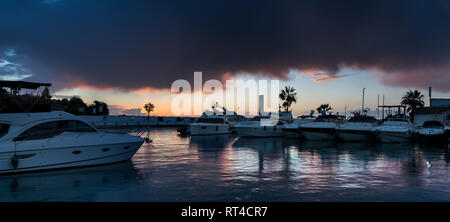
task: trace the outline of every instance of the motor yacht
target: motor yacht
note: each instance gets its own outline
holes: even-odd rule
[[[377,127],[373,130],[378,140],[384,143],[407,142],[411,141],[414,137],[415,130],[413,125],[408,118],[394,117],[387,117],[381,125]]]
[[[136,153],[145,140],[140,137],[123,134],[113,134],[100,132],[91,125],[79,119],[75,115],[60,111],[51,111],[53,112],[29,113],[14,113],[0,114],[0,173],[16,173],[74,167],[109,164],[128,160]]]
[[[270,113],[267,115],[258,115],[254,117],[247,121],[243,121],[239,122],[234,125],[234,129],[239,136],[244,137],[280,137],[284,136],[283,128],[286,124],[286,122],[274,117]]]
[[[337,129],[337,133],[338,139],[346,142],[363,141],[369,141],[373,129],[378,126],[378,120],[373,117],[365,115],[360,116],[355,116],[349,119],[349,121],[345,123],[339,125]]]
[[[302,135],[308,140],[331,140],[335,138],[336,130],[339,124],[343,123],[345,120],[345,116],[335,115],[320,115],[313,121],[300,125],[300,130]]]
[[[227,110],[224,106],[219,106],[216,102],[216,104],[212,106],[212,110],[206,111],[200,117],[196,122],[189,124],[189,128],[183,128],[179,130],[180,135],[184,135],[188,134],[193,135],[208,135],[225,134],[232,133],[234,129],[233,126],[240,121],[244,121],[248,119],[242,115],[238,115],[236,112]],[[220,108],[221,110],[216,109]]]
[[[203,114],[196,122],[190,123],[189,127],[189,131],[190,135],[209,135],[226,134],[231,133],[231,126],[227,120],[224,116],[219,116],[214,114],[210,115],[203,113]]]
[[[305,123],[311,122],[316,118],[313,116],[307,115],[309,116],[299,116],[295,119],[294,119],[290,122],[284,126],[283,131],[287,137],[292,138],[297,138],[301,137],[300,129],[300,125],[304,124]]]
[[[417,130],[417,131],[419,142],[423,143],[438,142],[447,142],[445,135],[445,131],[444,126],[440,121],[425,121],[423,124],[422,128]]]

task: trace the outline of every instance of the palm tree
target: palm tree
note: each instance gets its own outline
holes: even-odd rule
[[[407,106],[407,111],[410,112],[410,116],[412,121],[414,121],[414,114],[418,108],[420,108],[424,107],[424,95],[420,92],[417,90],[410,90],[406,92],[402,98],[401,104]]]
[[[354,111],[350,113],[354,116],[352,117],[360,117],[361,116],[361,112],[359,111]]]
[[[322,113],[322,111],[328,112],[329,111],[333,110],[333,108],[328,104],[321,104],[320,106],[315,109],[319,112],[317,113]]]
[[[292,104],[292,103],[296,103],[296,101],[297,93],[296,93],[294,88],[290,86],[286,86],[285,89],[281,90],[279,97],[283,102],[282,106],[287,110],[289,109]]]
[[[149,120],[150,113],[153,112],[153,111],[155,107],[152,103],[148,102],[150,103],[144,105],[144,108],[147,114],[147,119]]]

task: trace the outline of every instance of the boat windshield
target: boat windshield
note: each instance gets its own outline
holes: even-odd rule
[[[0,124],[0,138],[6,135],[8,132],[10,125],[8,124]]]
[[[376,123],[378,120],[376,118],[369,116],[355,116],[351,118],[350,117],[349,122],[361,122]]]
[[[55,121],[43,123],[30,128],[22,133],[14,139],[15,141],[30,140],[44,139],[53,137],[62,133],[63,132],[97,132],[97,130],[85,123],[77,120],[65,120],[61,121]]]
[[[426,121],[425,123],[424,121],[423,128],[442,128],[443,126],[443,124],[441,122],[437,121]]]

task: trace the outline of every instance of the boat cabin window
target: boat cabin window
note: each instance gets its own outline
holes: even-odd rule
[[[426,121],[425,123],[424,121],[423,127],[426,128],[442,128],[443,126],[443,124],[441,122],[437,121]]]
[[[75,120],[66,120],[62,121],[54,121],[40,124],[33,127],[25,131],[18,136],[14,139],[15,141],[30,140],[44,139],[53,137],[62,133],[63,132],[96,132],[96,130],[87,124],[83,122]]]
[[[64,129],[64,131],[71,132],[97,132],[97,130],[96,130],[87,124],[83,122],[74,120],[69,120],[71,121],[60,121],[64,123],[61,124]]]
[[[9,124],[0,124],[0,138],[7,134],[10,126]]]

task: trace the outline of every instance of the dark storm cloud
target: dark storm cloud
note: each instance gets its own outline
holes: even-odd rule
[[[205,79],[213,78],[220,79],[224,73],[248,72],[275,76],[283,78],[289,69],[313,69],[328,70],[334,74],[343,65],[359,68],[377,68],[392,80],[389,84],[424,87],[428,84],[436,84],[439,91],[450,91],[450,78],[448,66],[450,59],[450,4],[446,1],[299,1],[119,1],[112,0],[88,1],[63,0],[59,1],[37,1],[0,1],[0,51],[13,47],[18,55],[22,54],[33,60],[33,64],[23,64],[33,71],[33,78],[56,82],[66,86],[85,84],[97,87],[117,87],[130,89],[143,87],[168,88],[174,80],[181,78],[191,80],[194,71],[203,71]]]

